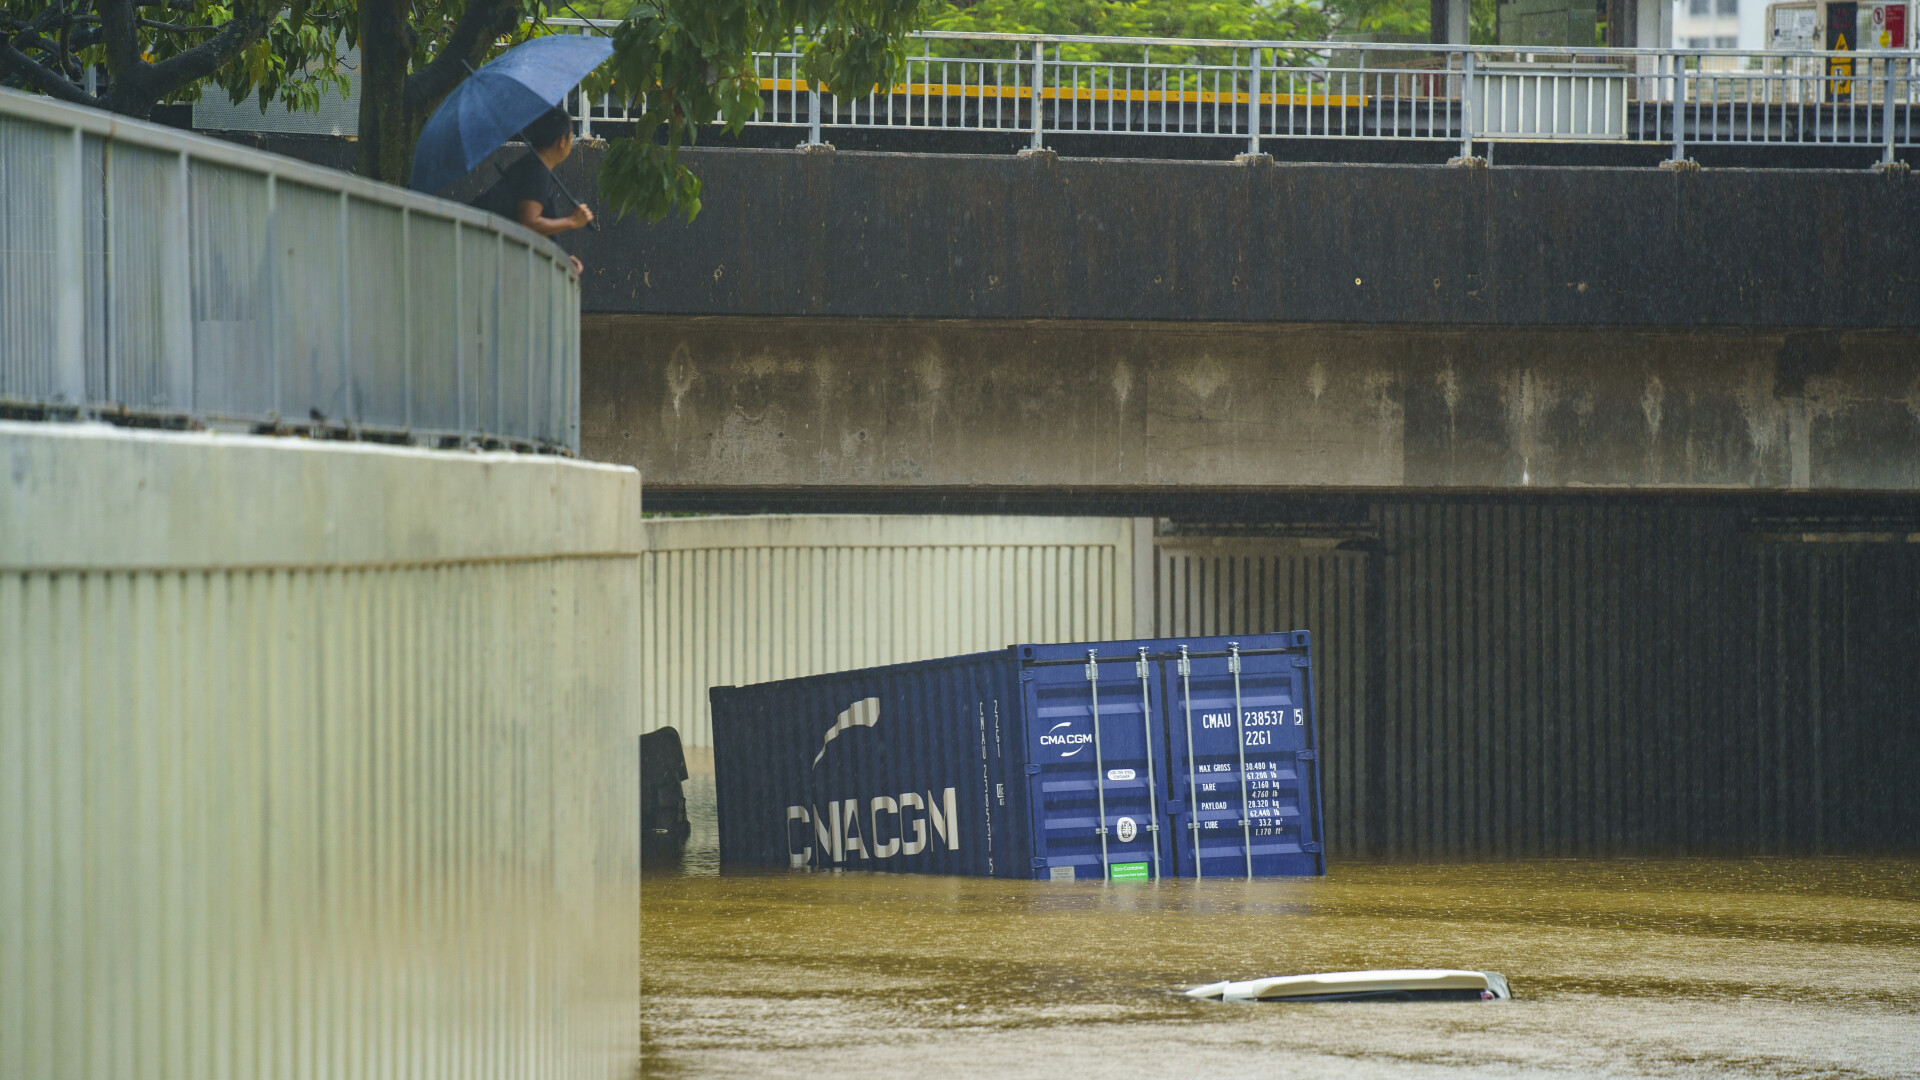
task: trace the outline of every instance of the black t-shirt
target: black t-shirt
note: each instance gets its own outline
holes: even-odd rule
[[[541,203],[543,216],[550,218],[566,218],[574,212],[576,204],[566,196],[548,167],[531,151],[506,169],[495,183],[473,201],[472,205],[518,222],[520,202],[529,200]]]

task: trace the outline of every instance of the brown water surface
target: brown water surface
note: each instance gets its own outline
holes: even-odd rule
[[[1406,867],[1337,861],[1326,879],[1141,883],[1056,883],[888,874],[717,874],[710,773],[688,782],[697,830],[680,864],[650,870],[642,883],[643,1077],[927,1076],[1270,1077],[1560,1074],[1622,1076],[1920,1077],[1920,862],[1823,857],[1819,859],[1554,861]],[[1178,990],[1215,979],[1372,967],[1464,967],[1505,972],[1517,996],[1511,1003],[1233,1005],[1187,1000]]]

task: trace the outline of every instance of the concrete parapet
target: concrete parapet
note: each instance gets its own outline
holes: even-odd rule
[[[1046,155],[1046,169],[1009,156],[842,153],[818,160],[775,151],[699,149],[683,156],[703,180],[703,211],[695,222],[622,223],[580,239],[583,312],[636,314],[1391,324],[1405,326],[1842,329],[1919,328],[1920,190],[1865,171],[1711,169],[1682,176],[1654,169],[1283,164],[1258,169],[1221,162],[1086,159]],[[569,182],[591,183],[592,157],[570,166]]]
[[[227,1063],[297,1062],[312,1070],[385,1073],[439,1061],[485,1076],[632,1075],[637,1041],[637,769],[640,570],[639,477],[630,470],[558,459],[435,452],[288,439],[145,433],[96,426],[0,423],[0,834],[0,997],[25,1024],[0,1032],[0,1076],[68,1077],[92,1072],[100,1047],[173,1047],[176,1076],[213,1076]]]

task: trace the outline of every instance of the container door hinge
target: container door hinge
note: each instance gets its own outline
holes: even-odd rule
[[[1309,656],[1297,655],[1291,658],[1292,666],[1298,668],[1304,668],[1309,666],[1310,662]]]
[[[1296,752],[1295,756],[1297,760],[1315,760],[1317,756],[1316,752],[1311,749],[1304,749]]]
[[[1323,846],[1320,842],[1308,841],[1301,845],[1303,851],[1311,853],[1319,853],[1323,851]]]
[[[1038,775],[1042,770],[1042,766],[1037,763],[1029,763],[1025,765],[1025,773],[1028,775]]]
[[[1041,869],[1047,867],[1048,861],[1045,857],[1033,857],[1031,860],[1031,868],[1036,869]]]
[[[1034,669],[1028,668],[1023,668],[1020,672],[1020,681],[1025,682],[1029,682],[1034,680],[1036,674]]]

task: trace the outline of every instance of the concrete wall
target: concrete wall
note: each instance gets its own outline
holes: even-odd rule
[[[707,689],[1002,648],[1010,644],[1110,640],[1136,632],[1136,558],[1147,551],[1146,533],[1130,519],[967,516],[817,516],[654,519],[646,522],[645,724],[649,729],[672,724],[692,747],[712,747]]]
[[[1920,180],[1853,171],[1711,169],[1684,175],[1651,169],[1312,165],[1245,167],[1226,163],[877,154],[806,155],[772,150],[694,150],[684,158],[702,179],[704,209],[695,222],[614,223],[572,245],[590,269],[582,284],[587,312],[933,318],[1156,320],[1441,325],[1920,329]],[[568,184],[590,202],[598,152],[589,150],[563,170]]]
[[[1649,488],[1915,491],[1920,485],[1920,334],[1900,331],[1804,331],[1150,322],[701,317],[602,315],[583,319],[583,447],[590,457],[640,466],[659,497],[724,490],[865,488],[880,491],[975,487],[1112,489]]]
[[[0,958],[0,1076],[439,1075],[502,1077],[629,1077],[637,1055],[637,775],[640,565],[639,478],[629,469],[502,454],[453,454],[289,439],[153,434],[88,425],[0,424]]]

